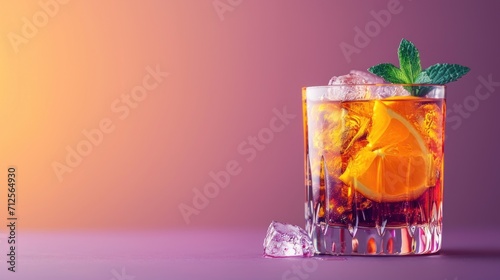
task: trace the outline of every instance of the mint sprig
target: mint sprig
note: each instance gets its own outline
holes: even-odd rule
[[[422,71],[421,66],[419,52],[414,45],[409,41],[403,38],[398,49],[398,54],[400,65],[401,70],[404,74],[408,81],[415,81],[417,77],[420,73]]]
[[[432,83],[439,84],[444,84],[455,81],[462,77],[464,75],[469,72],[470,68],[456,64],[449,64],[445,63],[441,64],[438,63],[429,67],[425,71],[430,79],[431,79]]]
[[[419,52],[413,43],[403,38],[398,48],[398,54],[400,67],[398,68],[392,64],[388,63],[379,64],[369,68],[368,71],[382,78],[391,83],[404,84],[444,84],[455,81],[462,77],[470,71],[470,68],[457,64],[440,63],[433,65],[422,71]],[[430,88],[425,86],[415,87],[406,86],[405,88],[410,91],[413,96],[424,96]]]

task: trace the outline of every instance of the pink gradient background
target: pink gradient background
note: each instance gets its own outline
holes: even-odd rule
[[[16,54],[8,40],[8,32],[20,33],[23,17],[30,17],[40,9],[36,1],[3,1],[0,5],[2,13],[0,28],[0,124],[2,128],[0,178],[6,178],[7,165],[17,165],[19,172],[19,215],[24,229],[39,230],[72,229],[158,229],[212,227],[255,227],[265,229],[272,219],[303,225],[303,136],[300,99],[302,86],[326,84],[332,75],[345,73],[351,69],[363,69],[381,62],[397,62],[396,49],[402,37],[412,40],[420,50],[424,68],[438,62],[459,63],[471,67],[470,75],[448,86],[448,105],[461,104],[479,84],[477,77],[492,75],[494,81],[500,81],[498,23],[499,1],[400,1],[403,8],[379,34],[348,63],[339,48],[340,42],[353,43],[355,25],[363,28],[372,18],[369,11],[385,9],[389,1],[244,1],[219,19],[211,1],[74,1],[60,7],[60,11]],[[498,160],[500,156],[498,122],[494,122],[500,99],[496,91],[456,130],[449,129],[446,145],[445,225],[459,227],[464,226],[499,225],[500,217],[491,207],[498,204]],[[208,206],[186,224],[178,209],[180,203],[192,204],[193,188],[200,189],[210,181],[209,172],[222,170],[230,159],[240,162],[242,169]],[[82,130],[97,128],[100,120],[109,117],[117,127],[60,183],[51,166],[54,161],[63,162],[66,156],[66,145],[74,147],[83,139]],[[171,75],[122,121],[110,110],[112,102],[142,82],[146,66],[157,66]],[[248,163],[237,149],[238,145],[267,126],[273,115],[272,108],[284,108],[297,117]],[[4,209],[6,199],[0,199],[0,209]],[[0,211],[0,218],[4,219],[5,211]]]

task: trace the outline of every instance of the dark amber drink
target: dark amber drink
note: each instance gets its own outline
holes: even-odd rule
[[[441,246],[443,179],[443,146],[445,113],[444,86],[430,86],[426,97],[400,96],[374,100],[365,99],[339,101],[329,95],[328,91],[337,86],[303,88],[304,112],[306,179],[306,228],[313,239],[318,252],[329,254],[386,254],[391,255],[424,254],[437,252]],[[352,85],[366,91],[378,90],[382,87],[402,87],[395,85],[360,86]]]

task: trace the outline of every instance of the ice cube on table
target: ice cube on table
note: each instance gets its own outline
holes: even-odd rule
[[[304,229],[294,225],[272,221],[268,228],[266,236],[264,240],[264,255],[274,257],[287,257],[298,256],[309,257],[313,256],[315,251],[311,240]]]

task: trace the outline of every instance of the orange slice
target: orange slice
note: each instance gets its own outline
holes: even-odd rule
[[[367,139],[369,144],[359,151],[348,164],[345,171],[340,177],[343,182],[353,187],[366,197],[377,202],[393,202],[417,199],[428,188],[431,168],[431,155],[422,137],[409,121],[379,101],[375,101],[372,119],[372,125]]]

